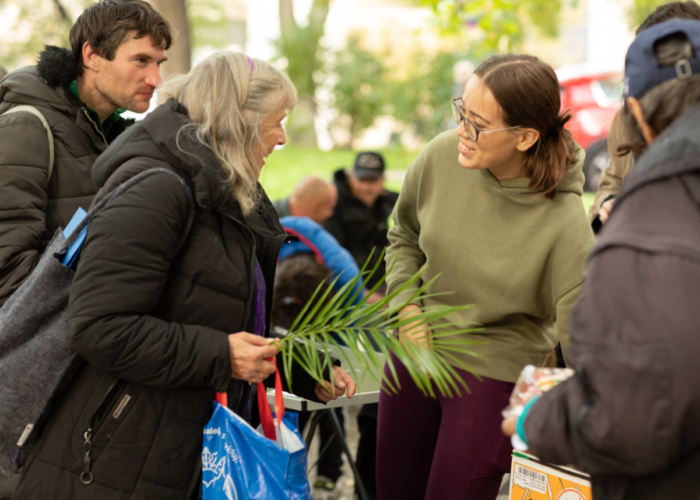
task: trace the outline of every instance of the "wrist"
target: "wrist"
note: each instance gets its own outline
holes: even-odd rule
[[[527,445],[527,441],[525,433],[524,424],[526,418],[531,408],[539,398],[541,396],[535,396],[528,401],[523,409],[523,411],[519,417],[516,424],[516,432],[522,441]]]

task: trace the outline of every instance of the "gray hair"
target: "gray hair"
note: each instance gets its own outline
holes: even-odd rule
[[[684,79],[675,78],[664,82],[654,87],[639,99],[645,120],[656,134],[659,134],[692,105],[700,101],[700,74],[694,74],[690,78]],[[680,32],[664,38],[658,42],[654,48],[659,67],[670,66],[681,60],[694,58],[692,47],[686,36]],[[626,154],[631,151],[636,154],[640,154],[647,146],[639,127],[626,104],[623,113],[623,122],[624,126],[623,143],[618,149],[617,154]]]
[[[178,140],[181,133],[191,128],[199,142],[212,150],[224,169],[232,194],[239,203],[244,215],[248,215],[258,203],[260,194],[257,188],[258,168],[256,154],[262,147],[261,129],[263,121],[283,103],[289,112],[296,104],[297,94],[295,87],[288,77],[265,61],[249,58],[244,54],[226,51],[221,51],[211,55],[194,67],[188,74],[171,79],[163,85],[162,91],[186,107],[192,124],[183,127],[178,133]]]

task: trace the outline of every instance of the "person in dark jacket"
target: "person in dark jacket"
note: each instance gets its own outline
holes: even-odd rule
[[[348,251],[340,246],[330,234],[314,221],[306,217],[287,216],[279,220],[287,233],[297,236],[301,240],[285,246],[281,252],[275,284],[272,309],[272,325],[288,329],[293,323],[320,286],[319,292],[316,296],[316,301],[322,297],[335,278],[337,290],[358,276],[359,268]],[[313,494],[315,500],[334,498],[340,485],[339,480],[342,474],[342,443],[336,436],[334,426],[329,413],[334,411],[340,426],[344,426],[346,412],[341,408],[326,411],[318,423],[320,437],[317,479],[313,483]],[[303,429],[310,418],[310,412],[299,413],[299,430]],[[355,287],[356,297],[354,304],[358,304],[362,296],[362,278]],[[329,294],[318,308],[323,308],[333,296]]]
[[[96,158],[131,123],[119,115],[125,111],[146,112],[155,88],[160,82],[159,67],[172,40],[169,24],[149,4],[141,0],[112,0],[94,4],[79,17],[70,32],[71,50],[49,46],[42,52],[37,65],[20,69],[6,76],[0,84],[0,229],[0,306],[7,300],[34,268],[57,227],[65,227],[79,207],[88,208],[98,190],[90,175]],[[52,131],[54,158],[51,166],[49,138],[40,118],[27,111],[4,114],[20,105],[32,106],[41,113]]]
[[[385,263],[379,256],[388,244],[388,219],[398,198],[398,194],[384,189],[385,179],[384,175],[385,163],[381,155],[374,152],[361,152],[356,157],[353,170],[339,169],[334,174],[334,183],[338,192],[338,199],[333,215],[322,224],[355,259],[357,264],[361,269],[372,253],[372,259],[369,264],[370,269],[379,261],[379,269],[372,279],[365,284],[370,289],[385,275]]]
[[[286,138],[281,122],[297,100],[291,80],[266,62],[228,51],[210,55],[187,75],[170,80],[162,91],[173,97],[119,137],[96,162],[92,176],[100,189],[96,201],[139,172],[156,168],[173,170],[183,181],[164,173],[151,175],[109,203],[91,221],[71,291],[67,318],[73,345],[84,364],[68,391],[57,401],[23,469],[15,499],[197,499],[201,485],[202,430],[211,416],[215,392],[227,392],[229,407],[253,425],[258,425],[255,384],[266,379],[276,368],[266,359],[279,352],[267,339],[276,262],[281,245],[287,239],[272,206],[257,180],[266,158]],[[335,387],[294,377],[295,393],[325,403],[346,391],[351,398],[356,385],[343,369],[334,365]],[[194,199],[182,187],[189,185]]]
[[[352,170],[339,169],[334,174],[334,182],[338,192],[338,199],[333,215],[324,223],[324,227],[351,253],[360,269],[369,259],[368,270],[378,264],[377,272],[365,284],[368,289],[372,288],[386,275],[386,266],[381,254],[388,244],[388,220],[398,199],[398,193],[384,189],[385,177],[385,161],[378,152],[360,152],[356,157]],[[358,424],[361,436],[357,454],[357,466],[363,482],[371,499],[376,497],[375,463],[378,404],[363,405],[358,417]],[[381,294],[387,289],[384,283],[379,290]]]
[[[630,136],[641,133],[646,143],[642,149],[631,144],[634,154],[642,153],[618,194],[613,211],[589,259],[583,296],[572,317],[570,360],[576,375],[529,403],[520,419],[503,421],[507,435],[516,431],[535,455],[547,462],[574,465],[592,476],[593,497],[597,500],[700,499],[697,473],[700,468],[700,388],[696,381],[700,345],[696,304],[700,291],[700,120],[700,21],[674,19],[647,29],[639,35],[627,52],[625,74],[626,85],[625,126]]]
[[[634,156],[630,150],[619,152],[617,148],[625,142],[623,136],[625,128],[623,122],[624,108],[621,108],[616,114],[611,124],[607,140],[610,162],[607,168],[602,172],[595,199],[589,210],[589,217],[593,229],[597,234],[607,221],[615,202],[615,198],[625,177],[631,172],[634,164]],[[664,3],[656,8],[640,25],[636,31],[637,36],[647,28],[674,18],[700,20],[700,5],[693,0]],[[638,139],[643,142],[641,135]]]

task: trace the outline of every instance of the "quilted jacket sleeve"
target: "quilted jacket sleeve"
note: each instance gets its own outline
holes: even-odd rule
[[[226,391],[231,375],[228,336],[208,327],[167,322],[149,314],[159,301],[180,236],[184,232],[190,209],[190,203],[182,186],[176,178],[161,173],[148,177],[112,201],[93,217],[71,292],[68,319],[73,345],[77,352],[94,366],[119,378],[159,388],[210,386],[219,391]]]
[[[10,297],[34,268],[43,250],[42,239],[46,230],[45,213],[47,204],[48,171],[49,151],[47,134],[38,118],[23,112],[0,117],[0,307]]]

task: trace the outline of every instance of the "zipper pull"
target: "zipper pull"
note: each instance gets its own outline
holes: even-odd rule
[[[80,474],[80,479],[82,483],[87,485],[93,483],[93,475],[90,471],[91,459],[90,460],[91,442],[92,430],[93,429],[89,428],[84,435],[85,440],[84,445],[85,454],[84,459],[84,471]]]

